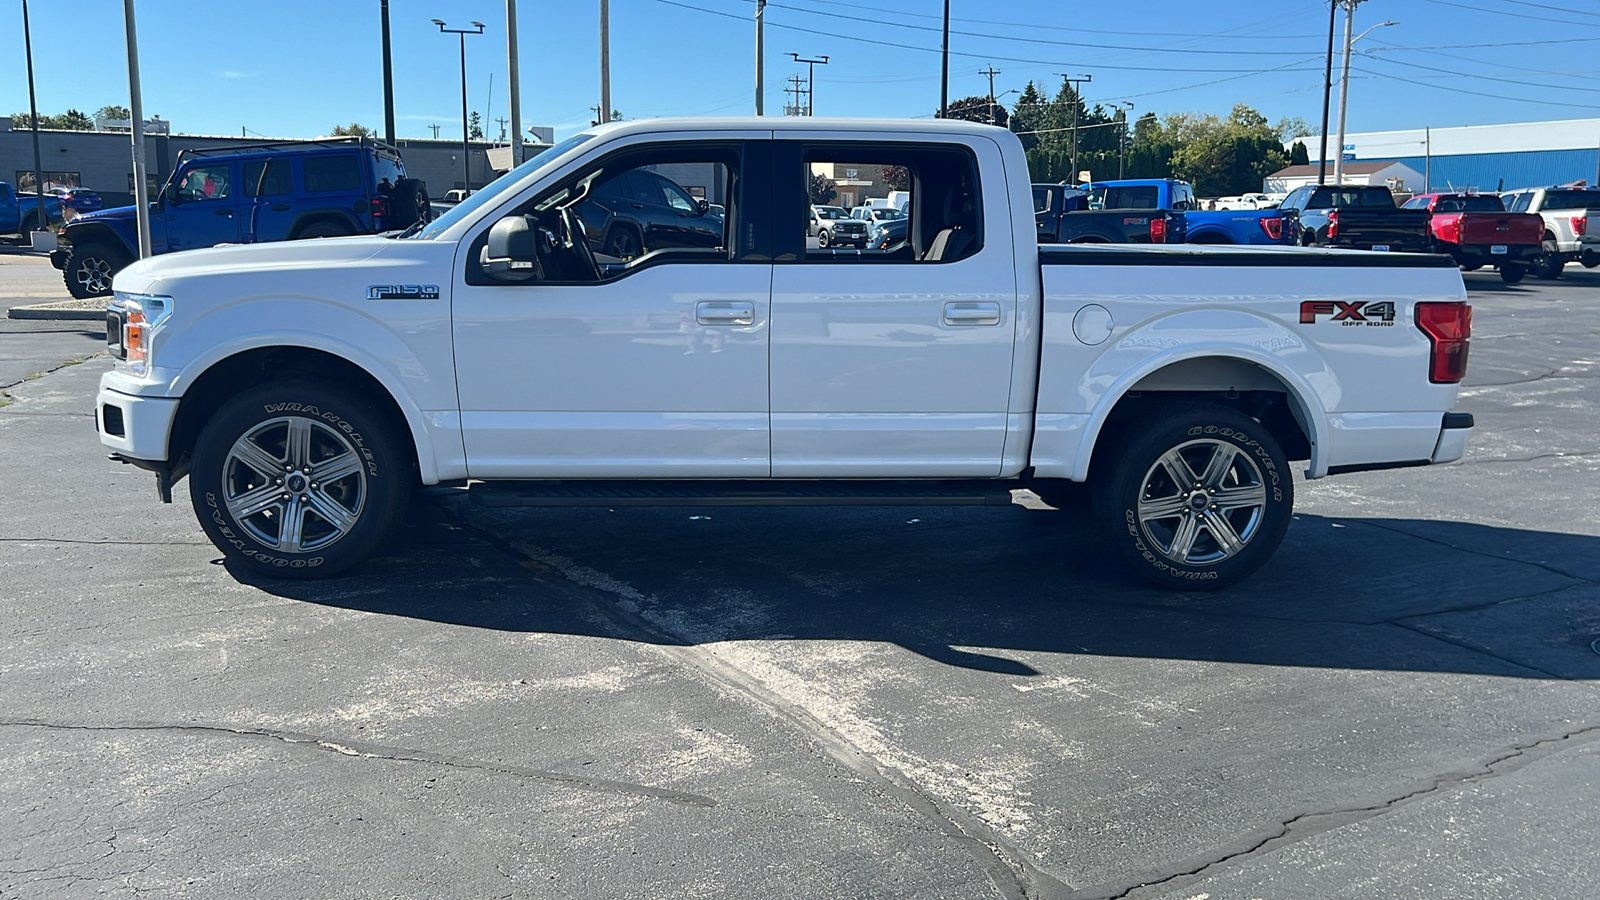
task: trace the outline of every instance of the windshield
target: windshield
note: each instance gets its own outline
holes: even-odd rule
[[[871,212],[875,219],[887,221],[904,217],[904,213],[897,209],[876,209]]]
[[[1159,188],[1155,185],[1126,185],[1116,186],[1094,185],[1088,189],[1090,209],[1159,209]]]
[[[836,207],[823,206],[821,207],[814,207],[818,218],[833,220],[846,218],[846,213],[842,208]]]
[[[534,156],[480,189],[433,221],[414,236],[418,239],[432,239],[457,223],[475,214],[479,209],[495,203],[524,176],[575,147],[592,139],[594,134],[580,133],[555,144]]]
[[[1488,195],[1472,195],[1468,196],[1439,197],[1434,206],[1434,212],[1444,213],[1457,212],[1503,212],[1504,208],[1501,200],[1498,196]]]

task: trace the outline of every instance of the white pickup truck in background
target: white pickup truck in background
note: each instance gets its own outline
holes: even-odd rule
[[[1549,279],[1559,278],[1566,264],[1577,260],[1586,268],[1600,267],[1600,217],[1600,190],[1580,187],[1550,187],[1546,188],[1526,188],[1502,193],[1501,198],[1507,212],[1539,214],[1544,219],[1545,227],[1540,254],[1529,267],[1529,272],[1540,278]]]
[[[1451,411],[1465,366],[1471,319],[1461,278],[1449,257],[1282,248],[1038,246],[1024,148],[1010,131],[962,122],[744,118],[610,123],[561,141],[436,219],[407,233],[201,250],[142,261],[117,274],[107,333],[118,364],[101,380],[97,424],[114,458],[155,471],[163,500],[185,474],[202,527],[234,564],[286,577],[328,576],[361,562],[400,519],[414,484],[469,483],[475,501],[492,505],[1006,504],[1017,487],[1051,500],[1086,480],[1103,534],[1138,572],[1164,587],[1209,590],[1253,573],[1278,547],[1291,519],[1293,459],[1313,478],[1352,470],[1447,462],[1462,456],[1473,418]],[[910,182],[906,240],[883,251],[820,249],[806,239],[811,172],[842,167],[904,166]]]

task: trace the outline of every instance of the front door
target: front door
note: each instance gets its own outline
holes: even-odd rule
[[[240,240],[236,162],[198,160],[188,165],[179,173],[173,194],[163,208],[168,250],[177,251],[202,248]]]
[[[777,477],[992,477],[1000,475],[1008,428],[1017,301],[1013,240],[1033,241],[1033,235],[1012,236],[1005,189],[982,196],[977,172],[1004,170],[998,148],[986,141],[871,144],[800,135],[776,142],[776,196],[802,198],[813,173],[848,166],[895,179],[885,187],[910,192],[908,237],[901,246],[863,251],[822,249],[816,238],[804,239],[804,209],[776,211],[776,253],[794,247],[798,259],[774,267],[771,351],[773,475]]]
[[[769,254],[749,253],[766,242],[765,225],[750,221],[751,245],[730,246],[746,219],[746,135],[727,135],[696,142],[638,143],[587,164],[519,206],[537,242],[538,272],[521,285],[489,282],[479,266],[485,236],[471,242],[454,292],[453,313],[458,386],[469,473],[475,478],[758,478],[770,476],[767,332],[772,271]],[[589,222],[578,219],[586,197],[621,194],[616,183],[668,166],[727,187],[727,234],[708,248],[638,248],[626,258],[595,252],[583,232],[600,228],[589,204]]]

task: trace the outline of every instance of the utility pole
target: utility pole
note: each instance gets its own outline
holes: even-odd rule
[[[1064,82],[1073,85],[1072,127],[1071,136],[1071,184],[1078,185],[1078,136],[1079,110],[1082,105],[1081,90],[1076,86],[1083,83],[1092,82],[1092,75],[1081,73],[1075,77],[1064,73],[1053,73],[1063,78]]]
[[[140,259],[152,256],[146,157],[143,125],[142,94],[139,70],[134,5],[134,0],[124,0],[125,26],[129,68],[130,104],[135,203]],[[35,128],[37,128],[37,117],[35,113]],[[42,198],[42,185],[38,186]]]
[[[755,17],[756,33],[755,50],[756,54],[755,73],[755,112],[758,117],[764,115],[764,13],[767,0],[757,0]]]
[[[1329,0],[1330,11],[1326,59],[1321,131],[1321,148],[1319,160],[1318,186],[1324,185],[1326,176],[1332,64],[1336,24],[1336,15],[1340,0]]]
[[[998,70],[994,70],[991,63],[986,70],[979,70],[978,74],[987,76],[989,84],[990,120],[991,125],[997,124],[996,119],[996,100],[994,90],[994,77],[1002,73]]]
[[[798,63],[804,63],[808,65],[807,85],[806,91],[805,116],[814,116],[814,66],[818,64],[828,65],[829,56],[823,55],[816,59],[804,58],[792,52],[788,54]]]
[[[1338,185],[1343,183],[1345,130],[1346,115],[1348,96],[1348,85],[1353,39],[1353,15],[1360,0],[1344,0],[1346,6],[1345,31],[1338,122],[1338,135],[1334,171],[1334,183]]]
[[[521,163],[523,158],[520,112],[520,83],[516,0],[507,0],[507,26],[508,48],[510,117],[510,132],[513,169]]]
[[[30,122],[31,126],[34,163],[34,186],[38,207],[37,230],[48,231],[48,218],[44,200],[45,192],[42,176],[42,166],[39,141],[39,122],[34,87],[34,77],[31,53],[31,29],[28,16],[27,0],[23,0],[22,5],[30,105]],[[130,18],[130,42],[131,40],[131,19],[132,13],[131,4],[127,7],[127,14]],[[141,229],[141,235],[148,234],[147,225]],[[134,132],[138,133],[138,123],[134,122]],[[24,235],[32,242],[31,235]],[[142,253],[141,258],[149,254]]]
[[[790,87],[785,88],[785,93],[793,95],[793,101],[785,105],[784,116],[800,116],[805,114],[805,109],[800,100],[805,89],[801,87],[801,79],[799,75],[794,75],[788,79]]]
[[[432,129],[433,135],[433,139],[437,140],[439,136],[439,132],[441,126],[437,124],[432,124],[428,126]]]
[[[946,118],[948,114],[948,89],[950,10],[950,0],[944,0],[943,9],[943,20],[941,50],[941,73],[940,118]]]
[[[396,141],[395,130],[395,117],[393,97],[393,86],[389,10],[389,0],[380,0],[381,36],[382,66],[385,116],[385,140],[390,146],[394,146]]]
[[[1131,135],[1128,125],[1128,117],[1135,105],[1130,101],[1122,101],[1115,104],[1119,107],[1118,114],[1121,119],[1121,127],[1119,131],[1119,180],[1124,179],[1125,155],[1128,143],[1130,143]]]
[[[507,136],[506,127],[508,119],[504,117],[500,117],[493,120],[500,125],[500,133],[496,143],[505,141]]]
[[[600,104],[601,110],[598,116],[598,123],[603,124],[611,121],[611,105],[609,75],[609,0],[600,0]]]

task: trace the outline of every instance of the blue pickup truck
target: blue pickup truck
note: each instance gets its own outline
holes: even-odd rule
[[[251,243],[368,234],[404,228],[431,215],[425,185],[407,177],[397,151],[387,145],[364,138],[183,150],[169,181],[150,204],[151,246],[155,254],[202,248],[228,243]],[[128,206],[80,215],[65,226],[50,261],[61,270],[71,295],[81,299],[110,294],[115,273],[138,258],[136,208]]]
[[[30,232],[45,228],[39,221],[38,200],[34,194],[19,194],[8,183],[0,182],[0,235],[13,234],[25,239]],[[59,202],[54,196],[45,195],[45,214],[50,222],[58,222],[62,216]]]
[[[1197,209],[1197,202],[1191,186],[1185,181],[1173,179],[1139,179],[1096,182],[1085,185],[1090,209],[1138,209],[1183,211],[1186,224],[1185,242],[1201,244],[1279,244],[1290,242],[1285,232],[1283,213],[1276,209],[1257,210],[1205,211]]]

